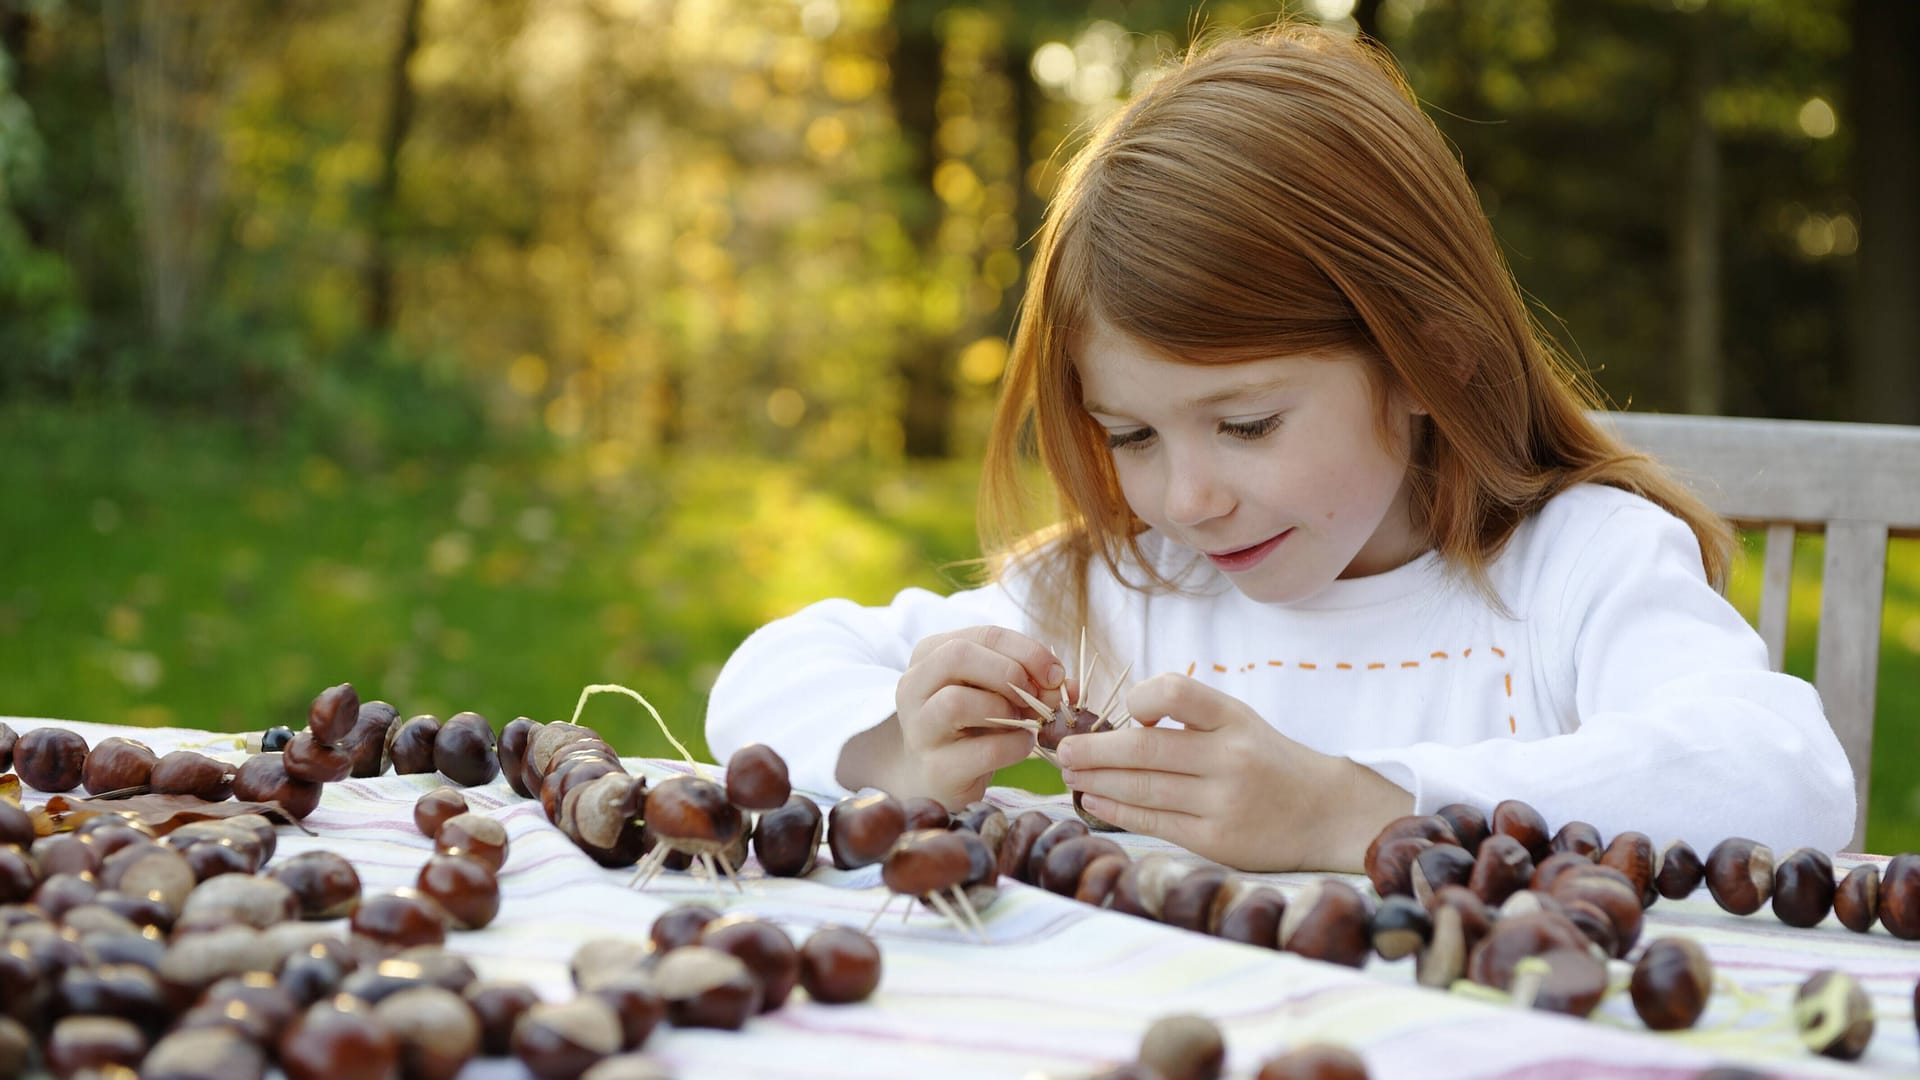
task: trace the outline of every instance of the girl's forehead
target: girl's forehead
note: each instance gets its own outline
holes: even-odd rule
[[[1085,409],[1092,412],[1128,411],[1145,405],[1201,408],[1275,389],[1311,382],[1338,366],[1360,360],[1356,350],[1333,348],[1232,360],[1182,359],[1170,350],[1146,343],[1101,324],[1090,324],[1071,345],[1067,354],[1079,377]]]

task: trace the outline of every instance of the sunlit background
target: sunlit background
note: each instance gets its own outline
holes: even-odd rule
[[[584,684],[617,680],[644,692],[697,749],[706,689],[733,646],[756,625],[826,595],[880,602],[905,585],[948,588],[972,555],[975,469],[1033,234],[1063,162],[1086,132],[1206,26],[1260,26],[1279,13],[1381,38],[1462,157],[1525,289],[1618,403],[1659,410],[1920,423],[1920,199],[1916,12],[1907,0],[1319,0],[1303,3],[758,0],[0,0],[0,713],[231,730],[300,723],[315,691],[342,680],[411,712],[565,719]],[[1920,550],[1901,540],[1890,567],[1870,843],[1876,851],[1920,846]],[[628,754],[668,751],[631,701],[597,698],[585,716]],[[1805,541],[1790,665],[1810,672],[1818,540]],[[1743,573],[1733,592],[1751,612],[1757,574]],[[1057,790],[1058,780],[1028,766],[1015,779]]]

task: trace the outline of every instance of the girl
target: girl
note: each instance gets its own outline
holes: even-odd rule
[[[981,796],[993,772],[1028,755],[1033,736],[990,719],[1031,715],[1015,687],[1054,702],[1086,658],[1069,653],[1084,626],[1101,665],[1086,690],[1097,705],[1125,669],[1124,707],[1140,725],[1068,737],[1058,747],[1065,780],[1093,815],[1241,869],[1358,869],[1367,840],[1396,815],[1523,798],[1549,820],[1686,840],[1702,852],[1728,835],[1833,850],[1850,838],[1855,812],[1850,768],[1809,684],[1768,670],[1763,644],[1720,594],[1732,546],[1729,528],[1647,458],[1631,453],[1583,410],[1591,395],[1527,312],[1464,173],[1387,58],[1359,41],[1310,28],[1284,27],[1199,48],[1109,121],[1071,165],[1039,238],[983,476],[981,536],[999,571],[987,586],[945,598],[909,589],[883,609],[827,600],[755,632],[730,659],[711,694],[707,737],[720,759],[751,740],[773,744],[811,790],[872,787],[960,806]],[[1058,523],[1023,540],[1019,459],[1035,446],[1056,489]]]

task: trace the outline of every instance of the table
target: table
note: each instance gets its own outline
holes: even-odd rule
[[[857,1006],[819,1006],[801,993],[738,1032],[658,1028],[644,1051],[683,1077],[1081,1078],[1134,1056],[1142,1032],[1161,1015],[1194,1011],[1215,1020],[1227,1036],[1230,1076],[1249,1077],[1264,1058],[1302,1042],[1331,1040],[1360,1052],[1374,1077],[1691,1076],[1714,1065],[1742,1065],[1777,1077],[1920,1073],[1912,997],[1920,971],[1920,942],[1901,942],[1879,929],[1857,936],[1831,919],[1810,931],[1787,928],[1766,911],[1744,918],[1721,912],[1703,889],[1687,901],[1660,901],[1649,909],[1641,941],[1683,932],[1707,949],[1721,980],[1698,1028],[1658,1035],[1643,1028],[1622,988],[1586,1020],[1521,1010],[1414,985],[1412,960],[1373,961],[1358,971],[1198,935],[1082,904],[1006,880],[997,901],[984,912],[985,943],[920,908],[904,925],[897,906],[873,931],[883,951],[884,974],[876,996]],[[644,939],[654,918],[677,903],[697,901],[774,920],[798,940],[823,924],[865,925],[887,896],[875,867],[841,872],[827,863],[804,880],[769,878],[750,862],[741,894],[684,873],[663,873],[642,893],[627,887],[631,872],[599,868],[547,822],[539,806],[499,781],[464,791],[474,810],[498,817],[511,837],[499,917],[484,931],[449,934],[448,948],[468,958],[482,977],[525,980],[551,1001],[570,997],[567,961],[582,944],[604,937]],[[410,820],[415,799],[444,782],[433,774],[330,783],[305,832],[282,825],[275,861],[312,849],[334,850],[352,860],[368,893],[410,885],[432,848]],[[1833,1062],[1807,1053],[1793,1035],[1788,1004],[1807,973],[1833,966],[1855,975],[1875,1000],[1877,1032],[1861,1063]],[[245,754],[211,732],[63,722],[94,744],[112,734],[142,740],[159,753],[188,746],[238,762]],[[1070,817],[1065,799],[996,787],[988,795],[1012,816],[1029,809]],[[628,758],[626,768],[653,781],[692,770],[683,762]],[[475,1061],[462,1076],[503,1080],[527,1075],[513,1060]],[[1152,837],[1115,836],[1135,856],[1157,850],[1203,865],[1204,861]],[[1317,874],[1254,875],[1292,895]],[[52,721],[0,717],[20,733]],[[1882,858],[1842,855],[1838,868]],[[1615,981],[1624,988],[1628,966],[1615,961]]]

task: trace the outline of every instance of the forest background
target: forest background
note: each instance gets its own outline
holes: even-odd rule
[[[1920,423],[1920,4],[1895,0],[1306,0],[1289,3],[1003,0],[0,0],[0,713],[234,731],[300,723],[315,691],[342,680],[411,712],[567,719],[585,684],[616,681],[643,691],[698,752],[705,693],[732,647],[757,625],[826,595],[881,603],[904,585],[952,588],[955,564],[977,554],[971,515],[977,461],[1033,234],[1064,157],[1201,26],[1254,27],[1281,13],[1380,38],[1462,157],[1524,288],[1616,403],[1643,410]],[[1920,850],[1920,541],[1896,541],[1889,570],[1869,847]],[[583,715],[630,755],[671,752],[633,702],[602,696]],[[1811,674],[1819,538],[1801,540],[1789,668]],[[1054,791],[1059,777],[1029,763],[1007,778]],[[1731,592],[1751,614],[1758,575],[1743,567]]]

